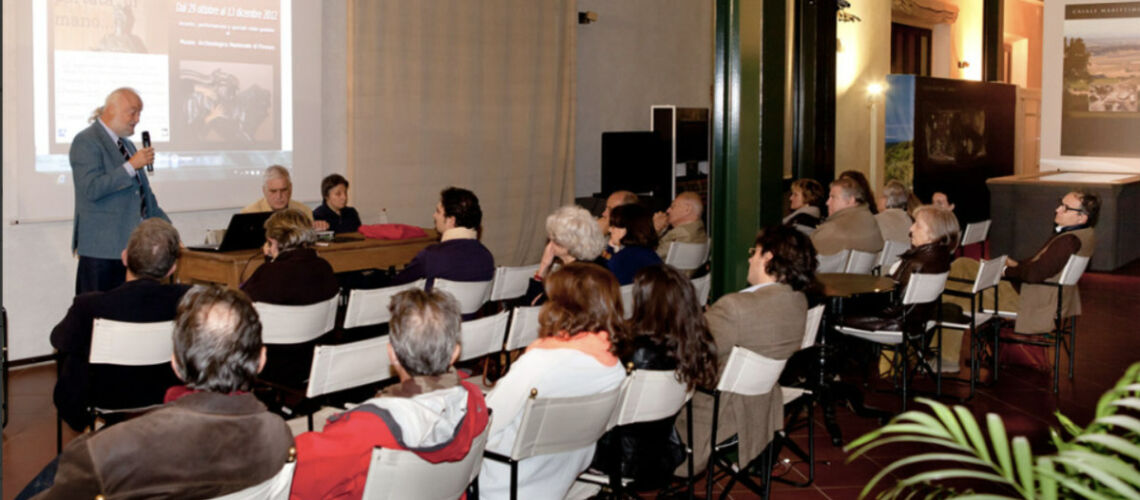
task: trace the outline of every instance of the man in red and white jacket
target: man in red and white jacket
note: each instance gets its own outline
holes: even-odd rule
[[[459,355],[460,314],[458,302],[446,292],[435,290],[428,292],[416,289],[400,293],[392,299],[388,356],[400,381],[352,410],[332,416],[322,431],[304,433],[296,438],[297,464],[291,492],[291,499],[342,498],[361,499],[373,447],[412,451],[425,460],[434,463],[462,460],[468,453],[473,440],[487,426],[489,414],[482,394],[477,386],[462,380],[452,366]]]

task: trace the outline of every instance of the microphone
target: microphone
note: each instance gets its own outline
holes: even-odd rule
[[[142,143],[144,148],[151,147],[151,141],[149,131],[142,131]],[[154,170],[153,166],[153,162],[146,165],[146,169],[148,173],[152,173]]]

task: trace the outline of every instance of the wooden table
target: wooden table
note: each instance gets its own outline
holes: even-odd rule
[[[859,274],[835,273],[820,273],[816,275],[817,279],[822,286],[822,292],[826,297],[844,298],[871,293],[883,293],[893,291],[896,285],[890,277]]]
[[[432,229],[425,229],[429,236],[420,238],[393,240],[366,239],[358,233],[337,234],[337,239],[354,241],[320,242],[315,247],[319,256],[328,261],[336,273],[366,269],[386,269],[392,266],[400,267],[408,263],[422,249],[438,241],[438,233]],[[255,249],[225,252],[209,252],[184,249],[178,263],[175,280],[182,283],[218,283],[235,288],[265,261],[261,249]]]

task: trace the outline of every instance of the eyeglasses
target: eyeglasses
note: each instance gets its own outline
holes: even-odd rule
[[[1065,211],[1070,211],[1077,212],[1083,214],[1087,213],[1083,207],[1079,208],[1075,208],[1067,206],[1064,202],[1063,198],[1058,199],[1059,206],[1063,207]]]

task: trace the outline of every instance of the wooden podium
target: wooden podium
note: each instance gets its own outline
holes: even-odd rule
[[[367,239],[358,233],[337,234],[337,239],[350,239],[354,241],[318,242],[315,248],[319,256],[328,261],[336,273],[367,269],[386,269],[391,266],[401,267],[409,262],[422,249],[438,241],[439,235],[434,229],[426,229],[427,237],[398,240]],[[174,278],[176,282],[189,284],[206,283],[219,283],[235,289],[264,262],[263,251],[259,248],[229,252],[212,252],[183,249]]]

